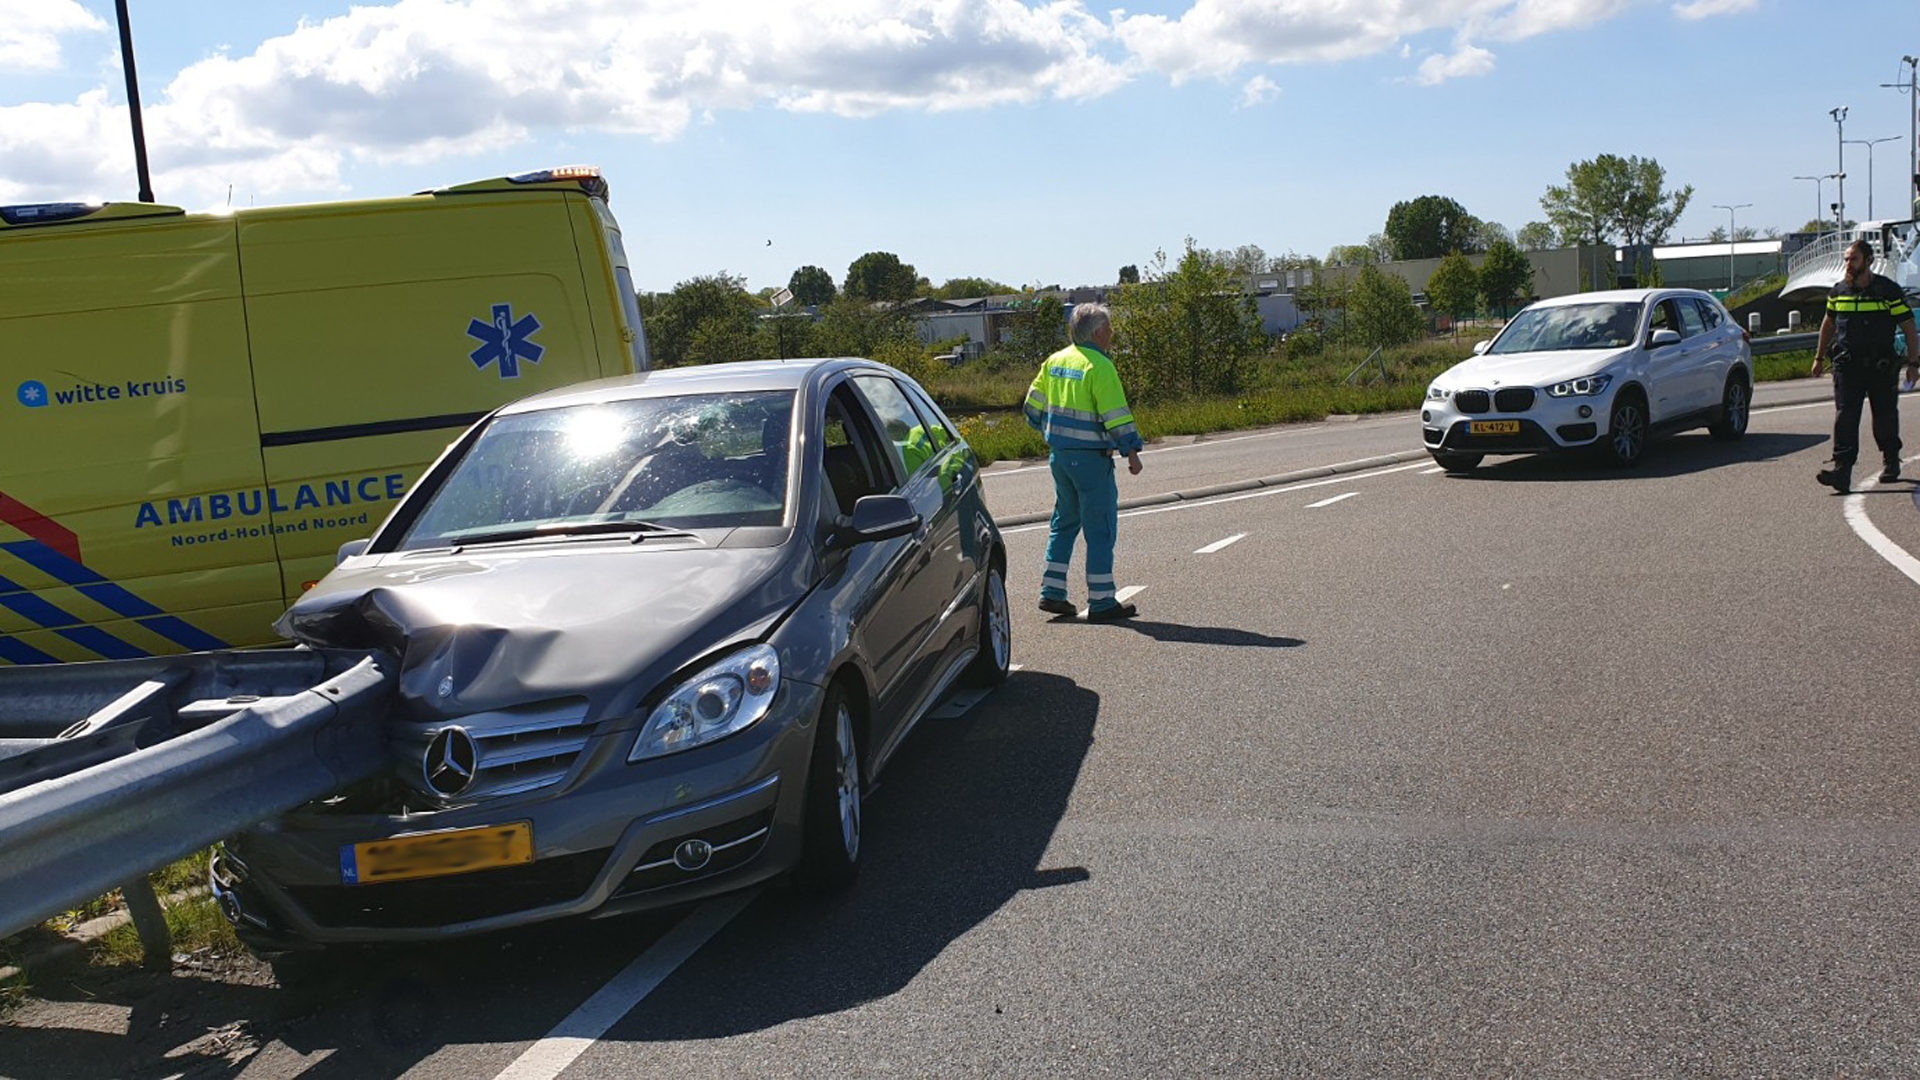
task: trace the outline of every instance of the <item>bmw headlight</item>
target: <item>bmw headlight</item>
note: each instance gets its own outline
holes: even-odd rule
[[[682,682],[653,710],[637,738],[629,757],[630,762],[667,755],[720,739],[741,730],[763,718],[769,710],[780,683],[780,667],[777,652],[768,645],[756,645],[729,655]]]
[[[1612,381],[1612,376],[1607,374],[1598,374],[1591,376],[1578,378],[1561,382],[1549,387],[1548,392],[1551,397],[1592,396],[1602,393]]]
[[[1441,388],[1438,384],[1433,384],[1428,387],[1426,396],[1428,401],[1442,401],[1446,400],[1452,396],[1453,391]]]

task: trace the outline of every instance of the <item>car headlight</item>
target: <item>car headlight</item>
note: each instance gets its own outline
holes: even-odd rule
[[[1606,373],[1569,380],[1555,384],[1548,389],[1549,395],[1555,397],[1582,396],[1592,396],[1602,393],[1612,381],[1612,376]]]
[[[1443,401],[1451,397],[1454,391],[1441,388],[1438,384],[1433,384],[1428,387],[1426,396],[1428,401]]]
[[[707,667],[677,686],[652,712],[638,736],[628,758],[630,762],[667,755],[720,739],[743,729],[766,716],[781,682],[778,652],[763,643],[740,650]]]

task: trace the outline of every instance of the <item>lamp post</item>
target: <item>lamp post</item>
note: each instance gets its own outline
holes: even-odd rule
[[[1801,180],[1810,180],[1816,183],[1816,213],[1811,220],[1816,225],[1816,236],[1819,223],[1824,222],[1825,206],[1823,195],[1823,181],[1830,179],[1837,179],[1840,174],[1827,174],[1818,176],[1796,176],[1792,179]]]
[[[1909,189],[1910,203],[1907,214],[1920,213],[1920,59],[1913,56],[1903,56],[1900,61],[1909,67],[1909,80],[1905,83],[1879,84],[1884,88],[1893,88],[1908,95],[1909,103],[1907,109],[1910,119],[1910,142]]]
[[[1729,281],[1728,290],[1730,296],[1733,292],[1735,279],[1735,213],[1737,209],[1750,207],[1754,204],[1712,204],[1714,208],[1726,209],[1729,213]]]
[[[1838,161],[1836,173],[1839,177],[1837,185],[1836,220],[1837,232],[1843,233],[1845,229],[1844,200],[1844,121],[1849,110],[1845,107],[1836,107],[1830,111],[1830,116],[1835,120],[1837,127],[1837,143]]]
[[[1873,158],[1872,147],[1876,144],[1891,141],[1897,141],[1897,137],[1884,137],[1879,139],[1863,140],[1845,140],[1846,144],[1867,146],[1869,150],[1869,203],[1868,220],[1875,220],[1873,205]]]

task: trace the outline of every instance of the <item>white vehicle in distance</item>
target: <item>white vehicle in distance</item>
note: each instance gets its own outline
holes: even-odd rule
[[[1639,462],[1651,433],[1705,426],[1722,441],[1741,438],[1748,424],[1753,378],[1749,340],[1717,299],[1692,289],[1640,289],[1584,293],[1540,301],[1521,311],[1493,340],[1477,343],[1474,356],[1440,374],[1429,387],[1421,414],[1425,446],[1438,464],[1452,472],[1473,469],[1488,454],[1534,454],[1589,449],[1608,464],[1624,468]]]

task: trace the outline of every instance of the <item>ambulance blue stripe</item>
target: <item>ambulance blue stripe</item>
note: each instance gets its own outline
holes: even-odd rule
[[[166,612],[38,540],[0,544],[0,548],[64,583],[73,585],[85,596],[116,614],[138,620],[140,625],[189,650],[221,649],[229,647],[224,641]]]
[[[145,657],[151,654],[95,627],[74,627],[55,631],[63,637],[108,659],[131,659]]]
[[[14,664],[49,664],[59,662],[56,658],[6,635],[0,635],[0,658]]]

